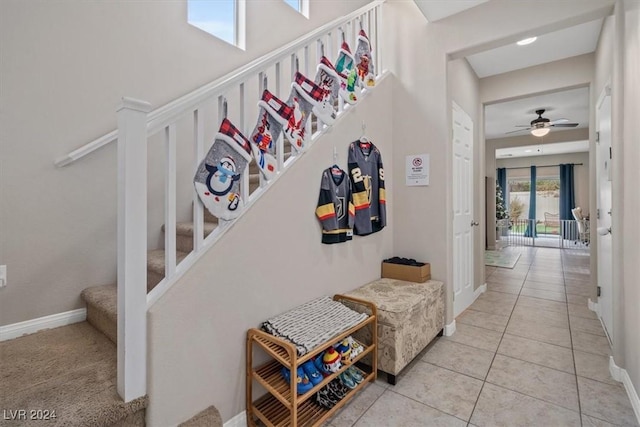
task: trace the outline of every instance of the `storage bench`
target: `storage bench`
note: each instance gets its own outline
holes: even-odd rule
[[[396,375],[424,349],[437,335],[441,334],[444,327],[444,287],[443,282],[432,280],[422,283],[418,283],[386,278],[381,278],[345,294],[352,297],[372,302],[376,305],[378,318],[378,369],[386,373],[389,384],[396,384]],[[354,310],[366,312],[367,308],[344,301]]]

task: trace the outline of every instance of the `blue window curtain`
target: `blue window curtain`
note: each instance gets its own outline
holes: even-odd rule
[[[529,212],[528,217],[529,221],[524,235],[526,237],[536,237],[536,172],[536,166],[531,166],[530,173],[530,189]]]
[[[575,208],[575,196],[574,173],[574,164],[559,164],[560,180],[559,214],[560,220],[573,220],[572,209]],[[563,227],[562,233],[564,238],[570,238],[570,231],[567,227]]]
[[[496,171],[497,183],[501,190],[505,208],[508,213],[508,204],[506,188],[507,183],[507,177],[506,168],[497,168]]]

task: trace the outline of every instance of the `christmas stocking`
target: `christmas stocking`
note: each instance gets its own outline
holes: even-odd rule
[[[277,161],[275,157],[276,146],[276,142],[283,128],[287,126],[293,110],[287,105],[272,94],[267,89],[263,93],[262,99],[258,102],[259,110],[258,122],[250,137],[252,153],[262,174],[266,180],[271,180],[277,171]]]
[[[327,108],[323,105],[323,90],[312,81],[308,79],[301,73],[297,72],[291,85],[292,89],[287,104],[293,109],[291,121],[285,132],[289,139],[288,131],[293,138],[290,138],[292,145],[296,151],[302,150],[304,146],[305,133],[306,123],[309,117],[310,112],[312,112],[326,122],[331,120],[332,107]]]
[[[322,101],[320,105],[323,111],[325,117],[318,115],[326,125],[332,125],[335,120],[336,114],[334,110],[335,100],[338,95],[341,81],[340,77],[331,62],[323,55],[318,65],[315,80],[316,85],[320,87],[323,93],[322,97]]]
[[[236,218],[242,211],[244,203],[240,193],[240,179],[251,159],[251,150],[249,142],[232,123],[225,118],[222,123],[212,146],[204,159],[200,164],[194,178],[195,189],[202,202],[211,214],[221,219],[228,220]]]
[[[355,65],[355,60],[347,43],[343,42],[341,46],[335,68],[341,79],[339,94],[344,101],[352,105],[357,104],[357,99],[356,88],[358,84],[358,77]]]
[[[356,66],[361,85],[368,86],[375,86],[375,74],[373,62],[371,54],[371,46],[368,38],[364,30],[360,30],[357,39],[358,42],[355,57]]]

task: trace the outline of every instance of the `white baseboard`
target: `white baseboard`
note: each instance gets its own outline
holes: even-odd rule
[[[246,411],[243,411],[224,423],[223,427],[243,427],[247,426],[247,422]]]
[[[485,283],[474,290],[474,302],[483,292],[484,294],[487,290],[487,284]]]
[[[626,370],[619,367],[615,363],[613,356],[610,356],[609,369],[611,375],[613,379],[617,381],[622,382],[629,398],[637,420],[640,424],[640,398]]]
[[[444,326],[444,336],[451,336],[455,333],[456,329],[456,323],[455,319],[449,324]]]
[[[591,311],[595,312],[600,318],[600,308],[598,303],[597,302],[593,302],[589,297],[588,302],[588,307]]]
[[[86,320],[86,308],[85,308],[70,311],[33,319],[0,327],[0,342],[16,338],[37,332],[41,330],[55,328],[68,325]]]

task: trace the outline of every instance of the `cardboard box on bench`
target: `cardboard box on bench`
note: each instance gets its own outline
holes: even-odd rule
[[[382,261],[382,268],[381,277],[408,281],[413,282],[422,283],[431,279],[430,264],[426,263],[422,266],[413,266],[389,263]]]

